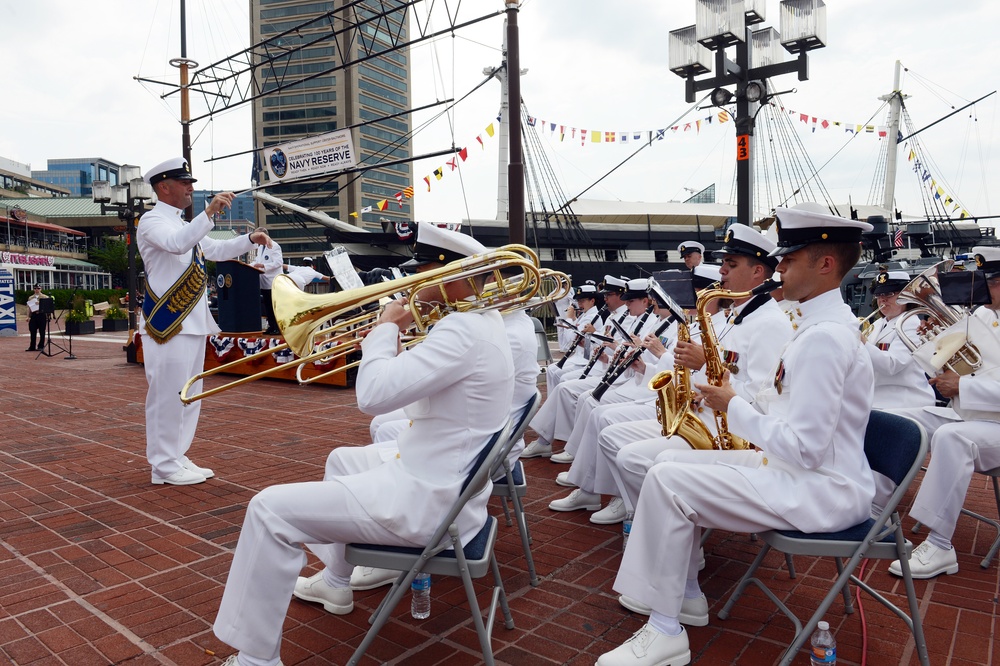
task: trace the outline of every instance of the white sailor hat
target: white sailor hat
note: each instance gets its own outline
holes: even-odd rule
[[[605,275],[601,286],[601,290],[603,294],[614,293],[623,294],[627,289],[628,278],[621,278],[609,275]]]
[[[704,289],[710,285],[721,280],[720,266],[708,264],[701,264],[692,270],[693,276],[692,281],[693,285],[696,290]]]
[[[412,269],[430,263],[447,263],[477,254],[485,253],[487,249],[484,245],[470,236],[457,231],[453,231],[439,227],[432,223],[422,223],[417,226],[417,240],[413,253],[412,259],[400,265],[401,270]]]
[[[907,272],[898,270],[879,273],[873,280],[873,294],[878,295],[894,293],[901,291],[906,285],[910,283],[911,279]]]
[[[628,300],[639,299],[648,297],[649,282],[648,278],[628,279],[626,290],[623,295],[623,300]]]
[[[190,167],[187,161],[182,157],[176,157],[167,160],[157,165],[146,172],[144,179],[148,184],[153,185],[159,182],[170,179],[180,180],[192,182],[198,182],[192,175]]]
[[[688,254],[693,252],[704,253],[705,249],[703,244],[695,241],[685,241],[678,246],[678,251],[682,258]]]
[[[754,257],[773,269],[777,266],[778,261],[777,257],[770,257],[769,253],[776,249],[776,243],[767,238],[760,232],[744,224],[737,223],[732,225],[727,229],[724,239],[724,246],[717,253],[724,254],[736,254]]]
[[[302,262],[305,263],[312,264],[313,262],[314,261],[312,257],[307,256],[302,258]]]
[[[1000,273],[1000,247],[984,246],[977,246],[972,248],[972,252],[975,258],[976,264],[976,268],[984,273],[985,277],[989,278]]]
[[[591,280],[587,280],[585,283],[575,288],[574,293],[574,298],[584,298],[597,299],[599,292],[597,285]]]
[[[775,211],[775,223],[778,234],[777,248],[771,252],[771,256],[780,256],[794,252],[808,245],[818,243],[860,243],[864,232],[872,232],[873,226],[866,222],[844,218],[830,214],[820,203],[803,203],[791,208],[778,207]]]

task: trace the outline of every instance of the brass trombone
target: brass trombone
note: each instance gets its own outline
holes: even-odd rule
[[[542,296],[537,295],[529,299],[519,299],[509,306],[501,306],[499,309],[502,314],[518,309],[533,307],[562,299],[572,288],[569,277],[564,273],[544,268],[538,270],[542,287]],[[296,370],[296,378],[302,386],[319,381],[338,373],[347,371],[360,365],[360,360],[356,360],[310,377],[304,377],[305,363],[299,364]],[[349,348],[342,347],[329,350],[330,357],[320,357],[313,360],[314,363],[328,363],[348,355],[357,348],[355,344]],[[505,278],[504,288],[494,284],[485,286],[484,293],[491,293],[496,289],[506,289],[508,293],[516,293],[517,282],[521,280],[520,276]],[[408,348],[424,340],[424,335],[418,332],[411,337],[403,340],[402,347]],[[513,246],[504,246],[504,250]],[[533,257],[532,252],[528,257]]]
[[[180,394],[181,402],[187,404],[289,368],[327,358],[339,358],[354,349],[362,332],[375,326],[379,315],[377,308],[352,317],[351,311],[376,304],[382,299],[407,291],[413,295],[408,304],[417,332],[422,336],[432,324],[451,312],[489,310],[515,306],[532,299],[539,289],[542,277],[533,261],[534,253],[527,248],[523,249],[514,251],[502,249],[453,262],[438,268],[393,280],[348,291],[314,295],[303,293],[288,276],[276,276],[272,286],[272,300],[276,319],[285,339],[285,343],[198,374],[188,380]],[[236,379],[226,384],[190,395],[191,389],[206,377],[228,371],[241,364],[250,362],[284,349],[290,349],[299,357],[290,362]],[[496,286],[491,289],[476,289],[477,298],[471,302],[451,303],[447,297],[445,286],[450,282],[490,275]],[[432,289],[437,289],[441,300],[420,301],[415,296]],[[505,280],[502,270],[517,270],[518,274]],[[325,348],[316,352],[317,344]]]

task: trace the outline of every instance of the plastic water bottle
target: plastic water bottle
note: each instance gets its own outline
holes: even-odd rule
[[[430,606],[431,576],[427,573],[419,573],[413,580],[411,584],[411,616],[415,619],[427,619],[430,614]]]
[[[829,629],[829,624],[825,621],[820,621],[811,637],[811,664],[814,666],[828,666],[836,664],[836,642],[832,634]]]
[[[623,551],[627,545],[629,538],[633,520],[634,512],[628,511],[624,519],[623,524]]]

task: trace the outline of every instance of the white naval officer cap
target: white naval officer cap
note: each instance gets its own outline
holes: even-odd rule
[[[192,182],[198,181],[192,176],[190,166],[187,161],[182,157],[176,157],[167,160],[155,166],[146,172],[144,179],[148,184],[153,185],[159,182],[170,179],[180,180]]]
[[[630,279],[627,283],[627,288],[623,296],[623,300],[628,300],[639,299],[648,297],[649,281],[647,278],[639,278],[637,279]]]
[[[734,223],[727,229],[724,239],[724,245],[717,254],[734,254],[754,257],[773,269],[778,265],[778,258],[768,256],[776,247],[776,243],[766,237],[760,232],[744,224]]]
[[[302,258],[302,262],[305,264],[312,264],[315,260],[311,257],[307,256]]]
[[[894,270],[880,273],[873,279],[873,288],[872,293],[876,295],[895,293],[900,291],[912,280],[907,272],[899,270]]]
[[[596,299],[599,293],[599,289],[593,280],[587,280],[585,283],[575,288],[574,293],[574,298],[587,298]]]
[[[703,244],[695,241],[685,241],[678,246],[678,251],[682,257],[694,252],[696,252],[704,254],[705,249]]]
[[[625,278],[616,277],[611,275],[605,275],[602,285],[601,291],[606,294],[609,293],[614,293],[623,294],[627,289],[627,284],[628,280]]]
[[[810,202],[799,204],[791,208],[780,207],[775,209],[775,223],[778,235],[777,248],[771,252],[771,256],[779,257],[796,251],[810,244],[823,243],[861,243],[863,233],[872,231],[873,226],[867,222],[849,219],[833,215],[821,204]]]
[[[692,270],[693,275],[692,280],[693,287],[697,290],[703,289],[716,282],[721,281],[721,274],[719,266],[708,264],[701,264]]]
[[[976,246],[971,249],[976,261],[976,268],[984,273],[986,278],[990,278],[1000,273],[1000,247],[982,246]]]
[[[413,254],[413,258],[399,266],[402,270],[413,269],[429,263],[447,263],[477,254],[485,253],[487,249],[484,245],[470,236],[457,231],[453,231],[439,227],[432,223],[423,222],[417,225],[417,239]]]

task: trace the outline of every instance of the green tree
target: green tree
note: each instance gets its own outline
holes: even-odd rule
[[[128,247],[124,240],[114,237],[105,237],[103,245],[90,247],[88,255],[90,260],[112,275],[114,285],[122,286],[127,283],[128,261]],[[137,272],[141,270],[141,259],[137,253],[136,257],[137,263]]]

